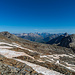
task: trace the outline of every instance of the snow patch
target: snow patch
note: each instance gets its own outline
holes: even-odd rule
[[[57,60],[56,64],[59,64],[59,60]]]
[[[75,71],[75,69],[74,69],[68,65],[69,67],[66,66],[60,63],[56,63],[54,64],[58,64],[70,70]]]
[[[61,58],[59,57],[64,57],[65,56],[71,58],[75,57],[75,55],[69,54],[71,55],[63,54],[55,54],[51,55],[44,55],[39,57],[41,58],[46,57],[50,59],[52,58],[57,59]]]
[[[0,49],[0,54],[8,58],[10,58],[22,56],[27,56],[33,59],[35,58],[33,57],[32,57],[29,55],[23,52],[19,52],[13,51],[6,49]]]
[[[3,42],[0,42],[0,45],[3,44],[9,45],[10,46],[19,48],[30,51],[31,52],[35,52],[39,53],[36,51],[34,51],[27,48],[21,47],[22,46],[18,44],[13,42],[12,44],[7,43]]]
[[[0,46],[0,49],[10,49],[14,47],[4,46]]]
[[[46,55],[42,55],[44,56],[40,56],[40,58],[47,57]]]
[[[16,60],[26,64],[33,68],[33,69],[39,73],[41,73],[45,75],[65,75],[58,72],[48,69],[39,65],[34,64],[29,62],[18,59],[14,59]]]

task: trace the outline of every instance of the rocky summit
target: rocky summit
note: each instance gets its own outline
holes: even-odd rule
[[[50,40],[51,41],[45,42],[48,44],[54,44],[59,45],[61,41],[63,38],[68,36],[68,33],[65,33],[57,37]]]
[[[9,33],[10,32],[1,32],[0,35],[0,75],[75,75],[75,55],[74,51],[70,48],[67,48],[59,46],[46,44],[38,43],[29,41],[18,37],[14,35]]]
[[[66,37],[64,37],[61,41],[60,46],[65,47],[72,48],[75,53],[75,34],[71,34],[73,35],[70,35]]]

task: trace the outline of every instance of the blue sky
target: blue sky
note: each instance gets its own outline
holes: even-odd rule
[[[21,33],[25,32],[23,33],[27,32],[25,33],[30,32],[43,32],[58,33],[68,32],[69,33],[75,33],[75,0],[0,0],[0,31],[8,31],[12,33]]]

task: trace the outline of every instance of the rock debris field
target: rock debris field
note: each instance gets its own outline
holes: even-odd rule
[[[14,42],[10,43],[2,42],[0,42],[0,74],[3,75],[14,75],[12,74],[17,75],[74,75],[75,73],[75,66],[74,64],[67,61],[66,60],[65,58],[72,59],[74,60],[75,56],[74,54],[67,54],[63,53],[65,54],[61,54],[59,53],[60,54],[53,53],[52,55],[52,52],[47,52],[49,53],[45,54],[44,51],[37,51],[37,49],[31,49],[23,46],[22,47],[20,43],[18,44]]]

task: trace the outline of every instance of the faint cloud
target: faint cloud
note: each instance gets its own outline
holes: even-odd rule
[[[70,33],[73,34],[74,33],[75,35],[75,29],[67,29],[63,28],[65,29],[39,29],[39,32],[43,32],[54,33],[65,33],[66,32],[70,34]],[[37,29],[37,31],[38,31],[38,30]]]

